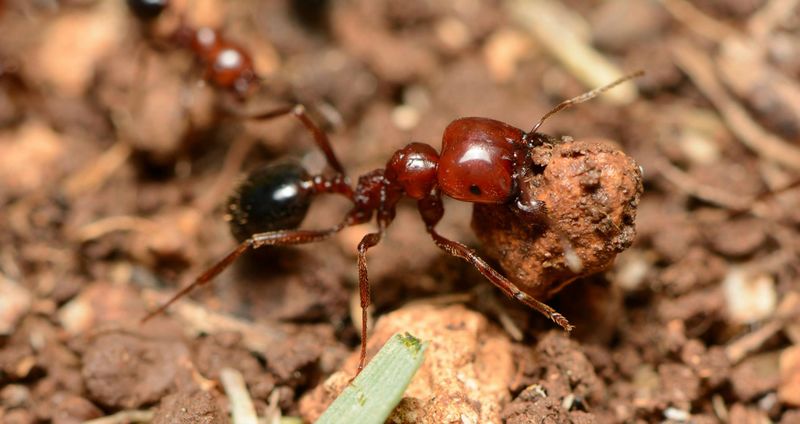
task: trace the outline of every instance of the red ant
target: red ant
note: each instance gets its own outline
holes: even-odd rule
[[[411,143],[394,153],[383,169],[377,169],[359,177],[355,188],[351,187],[326,135],[309,119],[301,105],[255,115],[252,119],[265,120],[291,114],[298,118],[311,133],[334,172],[330,175],[311,175],[297,162],[281,162],[267,165],[250,174],[229,199],[227,209],[232,233],[240,245],[141,321],[149,320],[195,288],[209,282],[246,251],[264,246],[305,244],[325,240],[347,227],[368,222],[376,216],[379,231],[364,236],[358,245],[358,266],[360,301],[362,316],[359,373],[363,368],[366,358],[367,308],[371,304],[366,257],[367,251],[378,244],[395,216],[396,204],[404,197],[416,200],[419,213],[436,245],[450,254],[468,261],[491,282],[506,294],[535,309],[569,332],[574,328],[566,318],[551,307],[527,294],[493,268],[473,250],[460,243],[441,236],[435,228],[444,213],[442,194],[464,202],[511,205],[516,212],[534,222],[550,223],[544,202],[524,197],[520,190],[521,178],[532,165],[528,152],[549,139],[537,131],[546,119],[558,111],[590,99],[619,84],[642,74],[638,72],[563,102],[547,113],[527,132],[497,120],[473,117],[456,119],[444,130],[441,154],[428,144]],[[339,194],[350,200],[354,205],[341,222],[331,228],[319,230],[299,230],[313,197],[323,193]]]
[[[240,100],[246,98],[257,88],[260,81],[255,71],[252,58],[244,48],[224,38],[218,30],[208,27],[193,28],[185,23],[185,19],[181,16],[181,22],[178,28],[171,36],[171,41],[180,47],[190,50],[204,67],[204,79],[215,87],[231,92]],[[169,5],[169,0],[127,0],[128,7],[141,23],[147,26],[151,25],[155,20],[165,12]]]

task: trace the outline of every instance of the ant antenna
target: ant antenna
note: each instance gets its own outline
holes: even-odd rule
[[[535,134],[547,118],[565,109],[577,104],[585,102],[622,83],[640,76],[644,75],[644,70],[639,70],[622,77],[604,86],[596,88],[587,92],[562,102],[544,115],[534,126],[528,134]]]

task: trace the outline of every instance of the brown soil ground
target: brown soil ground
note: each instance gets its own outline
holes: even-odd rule
[[[569,338],[540,315],[501,294],[467,263],[445,255],[430,241],[412,203],[402,203],[386,238],[369,256],[375,319],[420,299],[454,303],[479,313],[511,339],[515,377],[499,413],[506,422],[665,422],[800,423],[800,235],[800,190],[786,190],[800,175],[800,6],[785,0],[504,1],[500,0],[275,0],[269,1],[173,0],[175,10],[193,4],[190,20],[214,25],[252,52],[264,87],[240,107],[253,111],[301,101],[326,130],[351,178],[382,166],[395,150],[414,140],[440,147],[442,130],[463,115],[494,118],[527,130],[553,105],[628,72],[644,68],[637,96],[627,87],[553,116],[541,131],[582,140],[610,140],[642,166],[644,191],[636,212],[636,239],[606,272],[575,280],[548,301],[577,327]],[[359,342],[355,246],[369,226],[349,228],[330,241],[297,248],[266,249],[247,256],[215,280],[143,326],[137,320],[235,246],[223,217],[225,201],[239,175],[273,159],[293,155],[314,170],[323,164],[307,132],[290,117],[263,123],[243,122],[222,112],[234,102],[224,93],[199,83],[203,76],[190,54],[156,39],[177,19],[168,15],[150,31],[137,24],[121,0],[0,0],[0,423],[72,423],[124,412],[109,422],[228,422],[228,400],[220,382],[223,367],[240,370],[259,415],[301,416],[300,399],[340,367]],[[446,200],[441,232],[486,254],[503,246],[482,247],[471,227],[471,204]],[[316,201],[303,226],[319,228],[336,223],[348,204],[326,196]],[[497,214],[485,212],[475,219],[496,219]]]

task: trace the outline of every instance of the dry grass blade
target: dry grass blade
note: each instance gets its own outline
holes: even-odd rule
[[[151,422],[154,416],[154,412],[151,410],[130,410],[126,411],[122,411],[108,416],[87,421],[83,424],[118,424],[141,423],[147,423]]]
[[[220,372],[220,378],[225,391],[230,401],[232,420],[234,424],[258,424],[258,419],[254,407],[242,375],[239,371],[231,368],[223,368]]]
[[[548,0],[506,0],[506,7],[510,16],[515,18],[519,24],[529,31],[569,72],[588,87],[593,88],[606,84],[610,81],[618,80],[624,76],[624,72],[577,34],[563,16],[572,14],[561,3]],[[601,98],[616,104],[629,104],[637,98],[637,92],[635,86],[629,84],[605,93]]]

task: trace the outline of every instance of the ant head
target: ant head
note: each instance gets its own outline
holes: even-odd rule
[[[458,200],[477,203],[504,203],[513,197],[516,189],[514,181],[515,167],[515,154],[521,144],[525,132],[502,122],[485,118],[463,118],[452,122],[444,131],[442,149],[438,171],[438,181],[443,193]]]
[[[437,169],[439,157],[435,149],[429,145],[421,143],[411,143],[405,147],[395,152],[387,164],[385,176],[388,180],[399,185],[409,197],[419,200],[429,195],[437,183]]]

